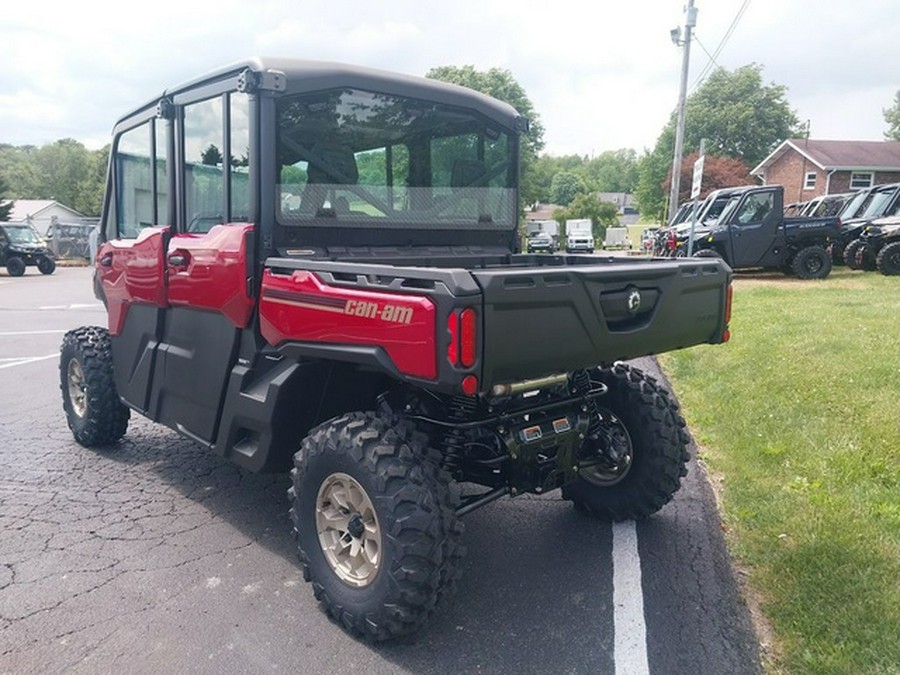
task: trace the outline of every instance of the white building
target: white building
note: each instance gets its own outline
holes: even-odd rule
[[[9,222],[29,222],[41,235],[45,235],[52,224],[58,221],[62,222],[73,221],[78,222],[85,218],[83,214],[54,200],[39,200],[19,199],[13,201],[13,207],[9,215]]]

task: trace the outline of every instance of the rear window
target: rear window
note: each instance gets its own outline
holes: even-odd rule
[[[514,143],[509,133],[469,110],[351,88],[287,97],[279,101],[277,136],[278,181],[276,199],[278,221],[284,226],[311,227],[374,226],[392,228],[510,229],[516,226],[515,190],[517,178]]]

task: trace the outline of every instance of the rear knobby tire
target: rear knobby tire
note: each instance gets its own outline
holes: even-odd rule
[[[679,488],[687,470],[689,438],[685,423],[671,394],[652,377],[624,363],[594,372],[592,378],[608,386],[608,393],[596,400],[600,408],[611,413],[624,428],[631,445],[630,464],[621,476],[605,485],[589,480],[586,472],[574,482],[563,488],[562,498],[572,501],[579,510],[599,518],[617,521],[646,518],[667,504]]]
[[[832,261],[831,256],[825,248],[817,245],[812,245],[799,250],[793,258],[791,264],[794,274],[801,279],[824,279],[829,275],[832,268]]]
[[[900,240],[883,246],[879,252],[876,259],[876,264],[878,271],[885,275],[900,275]]]
[[[78,443],[87,447],[111,446],[126,433],[130,411],[120,400],[116,391],[110,339],[107,330],[99,327],[82,327],[68,332],[64,337],[61,347],[60,368],[60,383],[64,409],[69,427]]]
[[[12,277],[19,277],[23,276],[26,270],[26,262],[20,257],[14,256],[9,258],[6,263],[7,272]]]
[[[292,504],[290,512],[305,580],[312,584],[315,596],[330,616],[352,634],[376,641],[411,634],[426,621],[440,601],[453,589],[461,573],[463,526],[456,515],[459,499],[458,488],[426,448],[426,437],[400,418],[370,413],[353,413],[331,420],[312,430],[295,456],[289,498]]]

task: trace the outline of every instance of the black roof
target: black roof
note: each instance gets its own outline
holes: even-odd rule
[[[285,75],[286,94],[295,94],[343,87],[368,89],[387,94],[416,98],[473,109],[510,129],[521,130],[526,122],[523,117],[510,105],[474,90],[426,78],[334,62],[277,58],[254,57],[219,68],[164,91],[158,96],[120,118],[117,125],[133,116],[156,106],[160,99],[174,97],[182,93],[220,80],[238,76],[247,69],[257,73],[276,72]]]

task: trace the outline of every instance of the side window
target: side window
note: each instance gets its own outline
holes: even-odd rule
[[[156,212],[155,223],[160,224],[169,224],[168,219],[169,191],[167,154],[169,131],[168,125],[162,120],[158,119],[153,121],[155,126],[155,143],[156,153],[155,157],[156,169]]]
[[[766,193],[759,193],[750,195],[740,207],[736,219],[738,224],[753,224],[763,222],[772,210],[774,202],[774,193],[768,192]]]
[[[214,225],[232,222],[247,222],[250,216],[250,185],[249,181],[250,145],[250,99],[246,94],[234,93],[186,105],[183,112],[185,230],[189,233],[207,233]]]
[[[224,136],[222,98],[216,98],[186,106],[184,110],[184,186],[186,229],[187,233],[206,233],[215,225],[224,222],[223,202],[223,158],[222,149]]]
[[[151,172],[151,124],[148,122],[132,129],[119,136],[116,146],[115,166],[116,178],[116,235],[123,238],[135,238],[142,228],[153,225],[153,178]]]
[[[229,103],[230,114],[229,118],[230,128],[229,134],[230,144],[230,222],[248,222],[250,214],[249,166],[250,150],[250,127],[249,116],[250,108],[249,95],[242,93],[234,93],[229,96]]]

